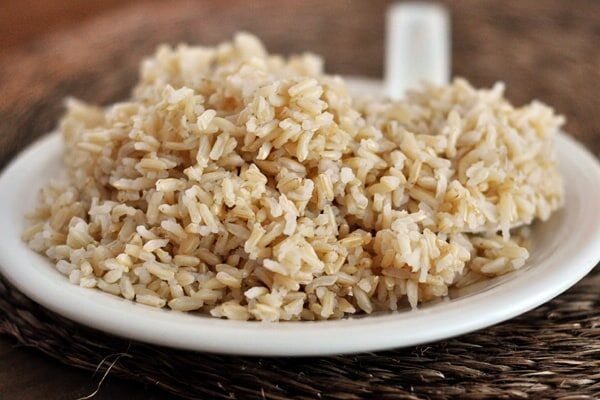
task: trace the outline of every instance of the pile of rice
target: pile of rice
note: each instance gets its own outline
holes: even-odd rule
[[[522,236],[510,228],[546,218],[563,203],[563,187],[553,153],[553,136],[564,120],[538,101],[517,109],[504,98],[501,83],[488,90],[477,90],[459,78],[448,86],[426,86],[399,102],[352,98],[342,78],[322,74],[322,60],[309,54],[287,58],[268,54],[259,40],[248,34],[237,34],[233,41],[214,47],[163,46],[141,65],[140,79],[129,100],[103,109],[71,100],[59,128],[64,138],[67,175],[43,188],[24,238],[32,249],[48,256],[73,284],[94,288],[147,305],[241,320],[315,320],[340,318],[348,314],[391,310],[446,296],[450,287],[460,286],[522,268],[529,254]]]

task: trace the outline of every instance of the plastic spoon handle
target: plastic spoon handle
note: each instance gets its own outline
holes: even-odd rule
[[[388,9],[387,18],[386,47],[385,82],[387,95],[394,99],[401,98],[407,89],[416,87],[420,82],[425,81],[437,84],[447,84],[450,73],[450,26],[448,12],[443,6],[430,3],[399,3],[393,5]]]

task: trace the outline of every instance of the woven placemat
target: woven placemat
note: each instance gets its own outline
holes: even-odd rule
[[[437,343],[386,352],[319,358],[264,358],[236,357],[186,352],[133,342],[80,326],[37,305],[0,280],[0,332],[12,335],[23,345],[33,347],[68,365],[102,373],[111,366],[110,375],[154,385],[184,398],[239,399],[254,399],[321,398],[346,400],[363,398],[390,399],[448,398],[473,399],[494,398],[499,399],[528,398],[574,400],[598,399],[600,395],[600,272],[595,272],[562,296],[518,318],[481,331]]]
[[[395,351],[323,358],[248,358],[191,353],[132,342],[80,326],[37,305],[0,280],[0,333],[11,335],[23,346],[33,347],[70,366],[102,372],[111,367],[110,375],[154,385],[184,398],[331,398],[338,399],[379,398],[404,399],[557,398],[573,400],[600,398],[600,273],[597,269],[574,288],[545,305],[511,321],[455,339]],[[385,1],[368,2],[318,1],[288,2],[285,7],[274,1],[231,1],[223,2],[167,2],[134,4],[55,34],[0,59],[0,167],[6,164],[19,150],[53,127],[61,110],[62,99],[69,94],[104,105],[126,96],[133,84],[139,59],[161,42],[217,43],[242,28],[262,36],[271,50],[288,53],[309,49],[325,54],[330,72],[381,76],[382,66]],[[500,78],[507,82],[509,98],[519,103],[537,96],[553,105],[570,119],[566,130],[587,145],[595,154],[600,154],[600,58],[595,47],[600,41],[600,2],[580,0],[575,2],[526,0],[517,2],[464,0],[459,2],[447,2],[453,14],[453,60],[455,73],[467,77],[477,85],[487,85]]]

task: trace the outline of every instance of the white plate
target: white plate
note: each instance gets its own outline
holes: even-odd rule
[[[453,299],[423,306],[417,310],[382,314],[336,321],[268,323],[232,321],[153,308],[124,300],[97,290],[84,289],[73,285],[55,269],[48,260],[32,251],[19,239],[25,222],[23,215],[34,207],[37,190],[60,170],[62,139],[53,133],[41,139],[17,157],[0,176],[0,270],[5,277],[29,297],[46,307],[77,322],[117,335],[146,342],[185,349],[245,355],[320,355],[380,350],[425,343],[458,335],[486,327],[519,315],[551,299],[573,285],[591,270],[600,258],[600,167],[596,159],[580,145],[564,134],[557,135],[557,146],[561,171],[566,181],[567,207],[545,222],[534,225],[534,248],[527,266],[516,272],[484,283],[460,293]],[[373,90],[377,83],[364,81],[353,88],[363,92]]]

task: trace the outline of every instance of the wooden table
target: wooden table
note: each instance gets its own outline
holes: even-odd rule
[[[59,113],[63,95],[74,95],[105,104],[124,96],[133,82],[137,63],[161,41],[175,42],[179,40],[212,43],[225,39],[238,29],[250,30],[262,36],[271,50],[288,53],[309,49],[324,54],[330,72],[381,76],[383,61],[384,14],[388,1],[311,1],[281,3],[277,1],[177,2],[62,1],[4,0],[0,6],[0,168],[20,149],[52,127]],[[499,78],[507,83],[509,99],[519,103],[540,97],[568,117],[567,131],[583,141],[596,155],[600,155],[600,53],[597,47],[600,42],[600,2],[589,0],[514,1],[447,0],[453,15],[453,73],[466,77],[477,85],[489,85]],[[88,395],[95,390],[100,377],[64,366],[32,350],[17,347],[12,339],[1,337],[0,342],[0,399],[72,399]],[[138,384],[109,378],[94,399],[164,399],[166,395]],[[105,81],[106,71],[120,70]]]
[[[102,375],[76,369],[64,365],[44,356],[32,349],[18,347],[13,340],[6,337],[0,337],[0,398],[6,400],[35,400],[43,398],[54,400],[72,400],[87,396],[95,391]],[[128,382],[112,378],[109,375],[94,399],[101,400],[127,399],[132,400],[149,400],[168,399],[173,398],[155,389],[140,384]]]

